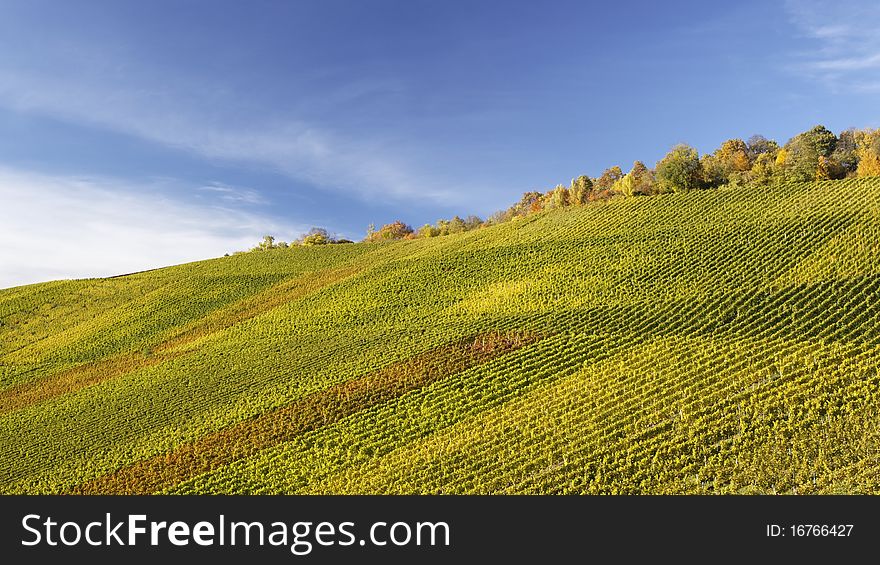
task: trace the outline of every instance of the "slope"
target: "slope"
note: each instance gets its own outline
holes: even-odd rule
[[[71,492],[312,492],[567,492],[580,493],[877,492],[880,451],[880,301],[880,178],[705,192],[617,200],[537,215],[457,236],[399,242],[302,248],[245,254],[110,279],[56,282],[0,291],[0,485],[6,493]]]

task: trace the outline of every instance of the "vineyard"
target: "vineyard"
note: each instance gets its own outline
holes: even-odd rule
[[[540,213],[460,234],[413,240],[290,248],[243,254],[107,279],[60,281],[0,291],[0,493],[15,493],[879,493],[880,478],[880,177],[618,199]]]

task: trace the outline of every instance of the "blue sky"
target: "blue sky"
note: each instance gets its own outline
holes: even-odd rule
[[[781,141],[820,122],[835,131],[880,125],[880,6],[875,2],[678,2],[250,1],[10,1],[5,1],[0,22],[0,287],[53,279],[108,275],[220,255],[251,246],[265,232],[290,240],[314,225],[360,240],[367,225],[401,219],[416,226],[458,213],[487,215],[514,202],[523,191],[549,188],[580,174],[596,176],[615,163],[627,169],[636,158],[652,165],[675,143],[686,142],[706,153],[726,139],[759,133]]]

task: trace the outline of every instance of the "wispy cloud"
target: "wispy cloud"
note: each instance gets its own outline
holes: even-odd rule
[[[268,201],[257,191],[249,188],[233,187],[219,182],[215,182],[205,186],[199,187],[198,190],[203,192],[214,193],[222,200],[230,202],[250,204],[264,204]]]
[[[0,200],[3,204],[3,220],[0,224],[0,288],[55,279],[108,276],[218,256],[250,247],[265,233],[273,233],[285,239],[304,232],[307,226],[291,225],[271,218],[226,207],[193,205],[170,199],[148,184],[133,187],[130,182],[116,179],[51,176],[0,167]]]
[[[874,68],[880,68],[880,53],[876,54],[856,57],[845,57],[834,59],[816,61],[811,64],[812,68],[818,71],[855,71]]]
[[[244,96],[202,79],[195,80],[164,69],[159,77],[134,69],[90,51],[86,53],[49,53],[45,58],[53,62],[44,69],[12,64],[0,57],[0,106],[20,112],[51,116],[71,122],[104,128],[215,159],[252,163],[326,190],[339,191],[361,199],[382,197],[400,201],[416,199],[456,205],[468,197],[460,190],[452,191],[439,179],[420,174],[419,167],[405,157],[405,144],[393,143],[379,132],[367,138],[334,130],[290,113],[268,116],[253,108]],[[394,82],[390,87],[399,91],[401,86]],[[370,83],[373,93],[380,87]],[[366,87],[360,86],[355,89],[359,93]]]
[[[880,4],[872,0],[845,0],[834,2],[810,0],[788,0],[785,6],[791,22],[802,36],[810,41],[811,48],[796,54],[793,69],[801,75],[821,82],[833,90],[850,89],[860,91],[873,91],[880,82],[880,36],[877,32],[880,27]]]

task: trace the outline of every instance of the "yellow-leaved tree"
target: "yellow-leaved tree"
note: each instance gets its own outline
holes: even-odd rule
[[[861,177],[880,176],[880,129],[868,129],[857,133],[857,148],[856,152],[858,157],[857,175]]]

